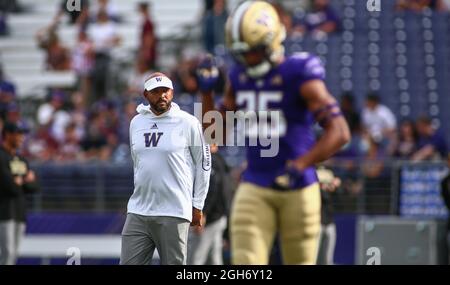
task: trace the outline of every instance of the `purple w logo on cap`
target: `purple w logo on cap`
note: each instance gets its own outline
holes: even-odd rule
[[[162,80],[162,77],[156,77],[156,81],[159,82],[163,81]]]

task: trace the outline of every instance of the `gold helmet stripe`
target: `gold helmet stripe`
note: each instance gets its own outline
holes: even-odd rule
[[[234,15],[232,22],[232,35],[233,41],[239,42],[240,40],[240,29],[243,16],[253,2],[248,2],[244,3],[240,6],[239,6]]]

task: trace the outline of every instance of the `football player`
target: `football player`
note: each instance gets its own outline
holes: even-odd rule
[[[248,1],[243,3],[230,15],[226,27],[227,47],[236,60],[236,64],[229,70],[227,86],[220,108],[223,111],[266,111],[277,112],[276,128],[271,131],[271,138],[277,137],[279,141],[279,151],[275,157],[265,157],[260,154],[264,145],[247,146],[247,166],[242,176],[242,180],[234,199],[230,221],[232,264],[267,264],[275,235],[279,233],[281,242],[282,256],[285,264],[315,264],[316,260],[320,227],[320,190],[314,165],[328,158],[350,140],[350,132],[336,101],[329,93],[324,83],[325,71],[320,59],[308,53],[300,53],[285,57],[282,43],[285,37],[285,30],[275,9],[268,3],[260,1]],[[218,73],[214,71],[213,61],[209,60],[199,67],[198,73],[204,113],[214,109],[213,90],[214,80]],[[316,121],[324,128],[323,136],[315,142],[313,128]],[[258,124],[266,124],[263,120]],[[273,126],[273,121],[267,127]]]

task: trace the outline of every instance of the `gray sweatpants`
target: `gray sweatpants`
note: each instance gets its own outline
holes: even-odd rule
[[[18,251],[20,243],[25,233],[25,223],[21,222],[17,222],[12,220],[6,221],[0,221],[0,265],[15,265],[18,257]]]
[[[223,242],[223,234],[226,228],[227,224],[227,217],[223,217],[218,220],[214,222],[207,225],[201,234],[198,234],[193,231],[189,232],[188,255],[188,265],[206,265],[208,260],[208,256],[211,255],[210,261],[209,265],[223,265],[223,258],[222,254]]]
[[[156,247],[160,257],[162,265],[186,265],[187,255],[187,240],[190,221],[180,218],[173,217],[149,216],[144,216],[128,213],[122,233],[122,243],[120,265],[150,265]]]

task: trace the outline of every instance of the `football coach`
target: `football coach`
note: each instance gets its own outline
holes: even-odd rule
[[[151,75],[145,82],[143,95],[150,105],[141,104],[137,108],[137,114],[130,123],[130,146],[134,169],[134,191],[128,203],[127,216],[122,233],[122,243],[120,265],[141,265],[150,264],[156,247],[163,265],[185,265],[187,257],[187,240],[189,225],[201,227],[202,211],[208,190],[211,167],[211,156],[209,147],[205,142],[200,123],[197,118],[181,110],[177,104],[172,102],[173,96],[173,88],[172,81],[164,74],[158,72]]]

